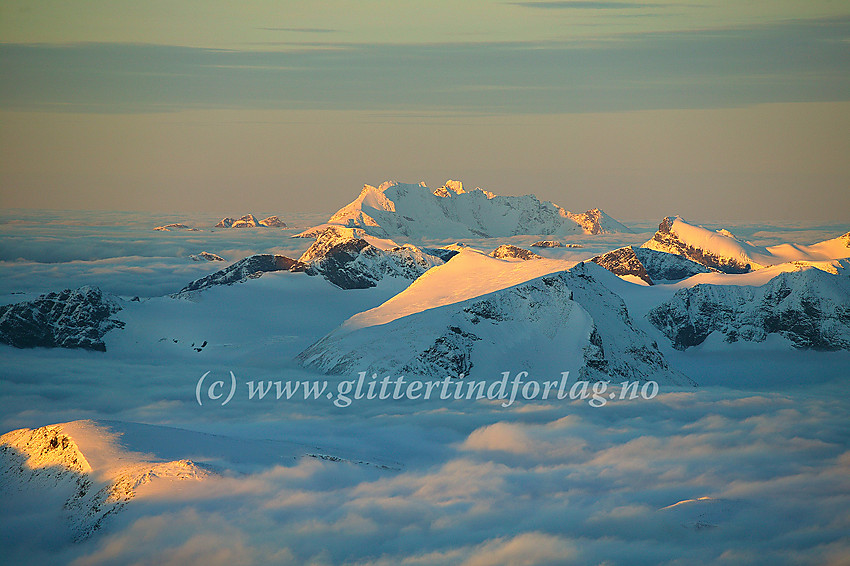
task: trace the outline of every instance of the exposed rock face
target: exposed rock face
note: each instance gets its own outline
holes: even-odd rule
[[[707,267],[684,257],[647,248],[637,248],[633,247],[634,253],[644,267],[650,278],[655,282],[664,281],[676,281],[687,278],[700,273],[707,273],[719,270]]]
[[[639,278],[648,284],[653,286],[653,282],[644,266],[635,254],[635,250],[631,247],[624,247],[606,253],[602,255],[593,257],[590,261],[595,263],[617,275],[631,275]]]
[[[237,219],[230,217],[223,218],[219,223],[214,226],[217,228],[239,228],[262,227],[276,227],[285,228],[286,224],[282,222],[278,216],[270,216],[262,220],[257,220],[254,215],[249,213]]]
[[[558,247],[563,247],[562,243],[558,241],[548,240],[540,240],[530,245],[533,247],[541,247],[545,248]]]
[[[557,366],[572,364],[581,378],[592,380],[656,380],[660,383],[691,383],[688,379],[670,368],[655,343],[633,325],[624,302],[596,278],[605,273],[599,267],[580,264],[571,270],[552,274],[475,298],[418,312],[383,324],[350,330],[342,326],[302,352],[297,358],[304,365],[331,374],[346,374],[364,371],[381,375],[418,375],[434,377],[468,375],[486,377],[489,371],[502,371],[523,362],[522,368],[532,373],[552,370],[539,364],[551,364],[553,356]],[[558,356],[540,355],[543,351],[558,352]]]
[[[739,340],[762,342],[770,333],[777,333],[790,340],[796,348],[822,350],[850,349],[850,279],[843,273],[835,275],[813,268],[800,271],[782,273],[761,287],[702,284],[678,291],[672,298],[649,312],[647,316],[651,323],[669,338],[675,348],[681,350],[701,344],[713,331],[722,333],[728,343]]]
[[[79,348],[100,351],[107,350],[102,338],[111,329],[124,327],[124,322],[110,318],[122,308],[115,298],[106,296],[96,287],[85,286],[75,290],[67,289],[61,292],[43,295],[34,300],[0,307],[0,342],[20,348],[45,347]]]
[[[308,275],[320,275],[333,284],[344,289],[362,289],[376,286],[378,281],[388,276],[413,280],[432,267],[444,263],[439,257],[425,253],[420,249],[410,245],[383,250],[356,236],[359,230],[333,227],[323,232],[299,260],[308,265],[306,271]]]
[[[750,260],[746,256],[740,249],[744,244],[727,231],[718,231],[713,233],[703,228],[689,225],[679,218],[664,217],[652,239],[645,243],[642,247],[664,252],[680,255],[704,266],[716,269],[725,273],[747,273],[762,266]],[[717,241],[722,240],[723,247],[740,248],[735,255],[720,253],[708,248],[706,241],[709,237]],[[678,226],[692,233],[696,233],[700,237],[692,239],[682,235],[674,228]]]
[[[525,260],[542,259],[542,257],[530,251],[508,244],[503,244],[494,250],[489,255],[495,258],[504,259],[518,259]]]
[[[198,254],[194,254],[189,256],[193,261],[225,261],[224,258],[212,253],[204,251]]]
[[[628,246],[594,257],[591,261],[618,275],[632,275],[641,279],[650,285],[660,281],[677,281],[699,273],[705,273],[717,270],[706,267],[679,255],[658,251],[651,249]]]
[[[267,254],[257,254],[238,261],[223,269],[192,282],[182,289],[176,295],[197,291],[220,285],[229,285],[243,281],[249,278],[256,278],[266,272],[283,271],[304,271],[307,267],[298,261],[283,255]]]

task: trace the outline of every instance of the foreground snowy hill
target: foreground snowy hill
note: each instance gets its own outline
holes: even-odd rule
[[[87,538],[101,528],[106,519],[120,511],[137,493],[141,487],[154,481],[161,489],[163,483],[187,480],[203,480],[209,475],[208,471],[189,460],[163,461],[152,459],[150,454],[131,451],[119,443],[119,434],[92,421],[78,421],[32,429],[15,430],[0,437],[0,491],[7,494],[14,491],[29,490],[35,493],[52,491],[65,492],[67,497],[57,514],[64,510],[72,538],[78,541]]]
[[[761,247],[740,239],[726,229],[714,231],[690,224],[678,216],[664,218],[653,237],[640,247],[679,255],[705,266],[727,273],[743,273],[769,266],[792,261],[820,261],[850,257],[850,232],[836,238],[808,246],[785,244],[769,247]]]
[[[494,259],[470,250],[462,252],[443,267],[435,268],[409,288],[380,307],[354,317],[297,356],[301,363],[328,373],[369,373],[439,377],[469,375],[479,378],[495,377],[504,371],[528,371],[531,375],[554,378],[566,370],[582,379],[653,380],[668,384],[685,384],[689,380],[669,367],[655,344],[633,324],[623,300],[606,288],[603,281],[614,276],[594,265],[580,264],[568,271],[562,271],[514,284],[524,270],[529,277],[540,269],[517,270],[517,266],[538,265],[547,260],[518,262]],[[485,265],[492,291],[479,294],[469,290],[448,297],[442,290],[452,285],[454,271]]]
[[[683,349],[701,344],[713,331],[723,334],[727,342],[744,341],[762,342],[771,334],[778,334],[788,339],[798,348],[811,348],[821,350],[850,349],[850,260],[837,261],[835,273],[809,266],[802,266],[796,271],[780,273],[762,286],[700,284],[677,291],[675,295],[648,313],[649,320],[671,340],[675,348]]]
[[[294,465],[301,458],[317,458],[322,460],[394,469],[397,463],[382,460],[366,461],[346,453],[282,441],[237,439],[168,427],[127,422],[81,420],[31,429],[14,430],[0,437],[0,494],[20,493],[37,499],[49,493],[59,494],[64,498],[61,505],[44,511],[53,513],[65,523],[73,540],[80,541],[93,535],[136,497],[154,496],[162,498],[186,491],[188,483],[196,483],[215,477],[259,471],[281,465]]]
[[[534,195],[518,196],[498,196],[478,188],[467,193],[460,182],[449,180],[444,186],[432,191],[423,184],[409,184],[387,181],[376,187],[366,184],[357,198],[334,214],[326,224],[309,229],[301,233],[301,237],[313,237],[330,225],[362,228],[369,235],[401,241],[425,239],[501,237],[522,234],[566,235],[571,234],[600,234],[614,232],[629,232],[627,228],[597,208],[583,213],[572,213],[550,202],[541,202]]]

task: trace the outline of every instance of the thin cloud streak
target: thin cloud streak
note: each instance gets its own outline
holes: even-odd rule
[[[504,114],[597,112],[653,109],[738,107],[758,103],[835,101],[848,100],[850,55],[842,41],[850,34],[850,20],[843,18],[733,30],[636,35],[614,41],[403,45],[314,43],[315,49],[252,52],[129,44],[89,44],[62,46],[0,44],[0,70],[7,79],[0,87],[0,108],[34,110],[120,113],[153,112],[194,108],[301,109],[485,112]]]
[[[552,9],[556,10],[567,9],[613,10],[630,9],[659,8],[670,6],[665,4],[649,3],[617,2],[595,1],[539,1],[535,2],[514,2],[510,5],[528,8],[543,9]]]

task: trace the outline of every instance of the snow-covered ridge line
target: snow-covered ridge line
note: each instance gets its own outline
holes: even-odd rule
[[[836,238],[811,245],[785,244],[767,247],[762,247],[740,239],[726,229],[711,230],[687,222],[680,217],[665,217],[653,237],[640,247],[668,253],[676,254],[710,268],[730,274],[744,273],[770,266],[795,261],[820,261],[845,258],[850,257],[850,232]]]
[[[338,211],[324,224],[310,228],[297,235],[299,237],[314,237],[329,226],[341,226],[360,229],[373,236],[401,241],[444,238],[503,237],[521,234],[559,235],[576,234],[601,234],[615,232],[630,232],[627,228],[598,209],[577,213],[570,212],[550,202],[540,201],[534,195],[516,196],[499,196],[479,188],[471,191],[464,190],[461,182],[449,180],[445,185],[432,191],[424,183],[408,184],[388,180],[377,187],[365,185],[356,199]]]

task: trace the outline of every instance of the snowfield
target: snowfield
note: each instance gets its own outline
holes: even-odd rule
[[[850,558],[848,495],[850,491],[850,394],[850,274],[848,226],[698,226],[674,217],[627,223],[631,233],[611,225],[600,234],[551,205],[523,197],[500,197],[449,182],[434,191],[418,185],[387,184],[367,190],[323,226],[326,215],[286,215],[284,229],[151,230],[152,225],[214,226],[219,216],[5,211],[0,216],[0,389],[0,555],[4,563],[61,564],[466,564],[845,564]],[[532,379],[609,382],[602,407],[580,399],[519,400],[509,406],[487,399],[355,399],[345,408],[332,403],[333,392],[363,371],[426,380],[495,379],[526,370]],[[251,396],[249,381],[299,385],[293,397]],[[658,395],[651,398],[621,398],[621,381],[658,382]],[[305,399],[303,384],[324,384],[328,393]],[[204,251],[225,261],[195,261]],[[53,339],[32,348],[34,333]],[[543,239],[570,245],[530,247]],[[232,374],[237,387],[226,404]]]

